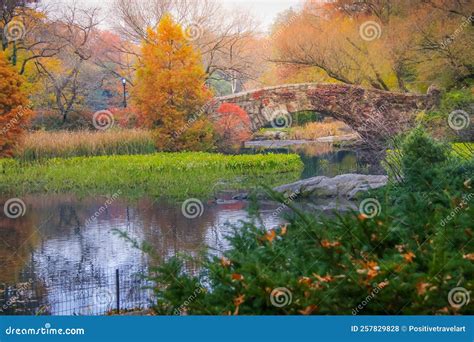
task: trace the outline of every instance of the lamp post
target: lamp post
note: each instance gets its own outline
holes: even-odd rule
[[[127,80],[124,78],[122,78],[123,90],[123,104],[124,108],[127,108],[126,90],[126,88]]]

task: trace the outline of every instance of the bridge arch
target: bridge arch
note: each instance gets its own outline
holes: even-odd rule
[[[413,125],[418,111],[430,109],[438,104],[440,92],[432,86],[426,95],[390,92],[373,89],[366,89],[359,86],[340,84],[326,84],[307,83],[303,84],[294,84],[269,87],[216,98],[211,110],[211,117],[222,103],[233,103],[244,109],[249,115],[254,131],[271,123],[286,113],[292,113],[302,111],[315,111],[334,118],[343,122],[360,134],[365,139],[383,138],[405,130]]]

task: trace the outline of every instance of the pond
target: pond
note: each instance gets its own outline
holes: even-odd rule
[[[317,176],[322,176],[333,177],[342,174],[352,173],[367,174],[383,174],[384,170],[380,167],[380,162],[376,160],[371,153],[363,150],[358,150],[347,148],[335,148],[332,143],[313,143],[295,144],[284,146],[280,144],[276,143],[267,144],[267,141],[257,141],[254,147],[249,147],[242,149],[241,153],[295,153],[299,155],[304,164],[304,169],[300,178],[305,179]],[[257,147],[261,144],[263,147]]]
[[[120,270],[122,279],[140,281],[139,273],[146,271],[148,266],[148,257],[124,238],[115,233],[114,229],[126,233],[130,239],[147,242],[163,259],[181,252],[194,255],[208,245],[219,251],[226,248],[225,234],[232,229],[226,223],[235,224],[248,219],[245,202],[230,201],[221,204],[205,202],[201,216],[191,219],[184,216],[180,205],[154,201],[144,198],[132,203],[118,199],[111,204],[93,221],[89,220],[104,205],[105,199],[97,198],[78,199],[71,196],[60,195],[52,196],[24,196],[27,207],[26,216],[15,219],[0,219],[0,283],[17,284],[28,284],[26,292],[33,290],[30,296],[38,297],[38,307],[42,306],[50,314],[86,314],[95,312],[95,305],[102,301],[108,309],[114,303],[106,298],[115,296],[115,269]],[[146,305],[148,298],[136,290],[124,281],[122,285],[122,308]],[[261,214],[266,227],[275,227],[281,222],[277,215],[272,215],[279,206],[273,203],[261,206]]]
[[[148,283],[141,275],[146,273],[150,264],[149,257],[122,236],[117,235],[117,231],[125,233],[131,241],[146,241],[160,257],[165,258],[181,253],[195,255],[209,246],[216,254],[228,248],[224,237],[241,221],[249,219],[247,201],[232,201],[232,191],[218,194],[219,200],[211,199],[203,205],[202,215],[195,218],[187,218],[183,213],[181,204],[142,198],[133,202],[118,198],[105,206],[106,197],[91,197],[79,198],[68,195],[32,195],[21,197],[27,206],[25,216],[15,219],[0,216],[0,285],[0,310],[0,314],[41,314],[68,315],[103,314],[117,307],[128,309],[151,306],[152,291],[144,288]],[[301,178],[307,178],[319,175],[334,176],[338,174],[355,172],[367,173],[371,166],[358,159],[357,153],[350,151],[337,151],[326,145],[274,149],[273,153],[299,153],[305,165]],[[268,201],[259,203],[261,217],[266,228],[272,228],[284,223],[278,214],[282,209],[278,203]],[[255,153],[256,149],[248,149],[243,153]],[[189,264],[188,271],[195,271],[194,265]],[[8,198],[0,198],[0,203],[4,203]]]

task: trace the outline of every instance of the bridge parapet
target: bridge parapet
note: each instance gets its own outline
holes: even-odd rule
[[[418,112],[430,109],[439,103],[440,91],[431,86],[427,94],[394,93],[375,89],[366,89],[359,86],[340,84],[327,84],[303,83],[269,87],[216,98],[214,104],[210,110],[211,116],[222,103],[232,103],[238,105],[248,113],[252,123],[252,129],[256,130],[284,116],[289,116],[290,113],[306,110],[319,112],[344,122],[364,137],[378,137],[382,134],[392,135],[411,127]],[[291,118],[281,121],[291,124]]]

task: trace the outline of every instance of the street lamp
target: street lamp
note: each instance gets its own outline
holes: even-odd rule
[[[127,108],[126,90],[126,88],[127,80],[124,78],[122,78],[123,90],[123,104],[124,108]]]

